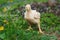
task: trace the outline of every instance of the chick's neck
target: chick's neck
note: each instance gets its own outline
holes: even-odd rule
[[[26,13],[31,13],[31,9],[30,9],[26,11],[28,12]]]

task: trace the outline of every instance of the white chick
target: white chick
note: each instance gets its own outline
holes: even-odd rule
[[[41,33],[43,33],[40,27],[40,13],[35,10],[32,10],[30,4],[28,4],[25,6],[26,12],[24,13],[24,17],[25,19],[30,25],[29,29],[31,29],[31,24],[36,24],[38,26],[40,34]]]

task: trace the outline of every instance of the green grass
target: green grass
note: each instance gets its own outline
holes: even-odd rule
[[[38,34],[38,31],[37,30],[33,30],[27,31],[26,30],[28,27],[28,23],[23,19],[21,15],[19,16],[9,16],[12,14],[8,14],[10,15],[3,17],[2,15],[0,18],[0,22],[1,20],[0,24],[2,27],[3,25],[5,29],[2,31],[0,31],[1,33],[0,34],[1,36],[0,37],[5,40],[13,40],[11,39],[16,40],[16,39],[19,40],[51,40],[54,39],[52,40],[57,40],[57,37],[56,36],[52,34],[51,36],[46,34],[44,35]],[[41,28],[47,33],[54,32],[55,31],[59,31],[60,30],[59,26],[57,25],[60,25],[60,24],[60,23],[58,21],[56,20],[60,20],[60,18],[59,18],[53,14],[49,14],[47,13],[45,14],[41,14]],[[9,24],[7,24],[2,21],[7,20]],[[52,24],[53,22],[52,20],[54,20],[58,22],[55,22],[54,23],[56,24]],[[54,28],[52,29],[50,31],[50,28]],[[58,29],[53,29],[56,28]],[[51,18],[48,18],[49,17]],[[58,23],[59,23],[59,24],[57,24]],[[53,27],[53,25],[54,25],[54,26]],[[58,26],[55,26],[56,25]]]
[[[60,20],[60,17],[59,17],[55,15],[53,13],[43,13],[41,14],[41,27],[43,31],[46,32],[45,34],[38,34],[38,31],[37,30],[30,30],[30,31],[26,31],[27,28],[28,28],[28,23],[23,18],[20,14],[22,14],[19,12],[17,11],[17,9],[15,11],[11,12],[12,10],[14,10],[15,8],[18,8],[18,5],[22,6],[28,3],[31,3],[33,2],[36,1],[36,2],[47,2],[47,0],[27,0],[24,3],[23,0],[21,2],[17,2],[17,0],[13,0],[13,2],[15,2],[15,4],[11,4],[11,5],[5,5],[5,6],[3,6],[0,8],[1,11],[0,11],[0,14],[1,16],[0,16],[0,26],[4,26],[5,29],[4,30],[0,31],[0,38],[4,40],[57,40],[57,36],[53,35],[52,33],[51,35],[47,35],[46,33],[48,33],[48,34],[52,32],[54,33],[54,32],[58,32],[60,34],[59,30],[60,31],[60,21],[59,20]],[[3,4],[4,3],[7,4],[8,1],[7,0],[0,0],[0,4]],[[3,12],[3,8],[7,8],[7,11],[6,12]],[[5,19],[7,22],[4,22]],[[17,15],[15,16],[15,15]],[[7,7],[8,6],[8,7]],[[10,7],[10,8],[9,7]],[[9,8],[9,9],[8,8]],[[12,15],[12,16],[11,15]],[[19,15],[20,15],[20,16]],[[7,24],[8,23],[8,24]]]

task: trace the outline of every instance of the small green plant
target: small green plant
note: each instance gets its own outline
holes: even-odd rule
[[[59,30],[60,20],[59,22],[60,18],[52,13],[42,13],[41,16],[41,26],[43,30],[44,28],[47,32],[47,30],[50,31],[48,30],[53,31]]]

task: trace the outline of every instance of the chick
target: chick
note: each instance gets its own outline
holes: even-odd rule
[[[43,33],[40,27],[40,13],[35,10],[32,10],[30,4],[28,4],[25,6],[26,12],[25,11],[24,15],[25,20],[29,23],[30,26],[29,29],[31,29],[31,24],[36,24],[37,25],[39,29],[39,33]]]

